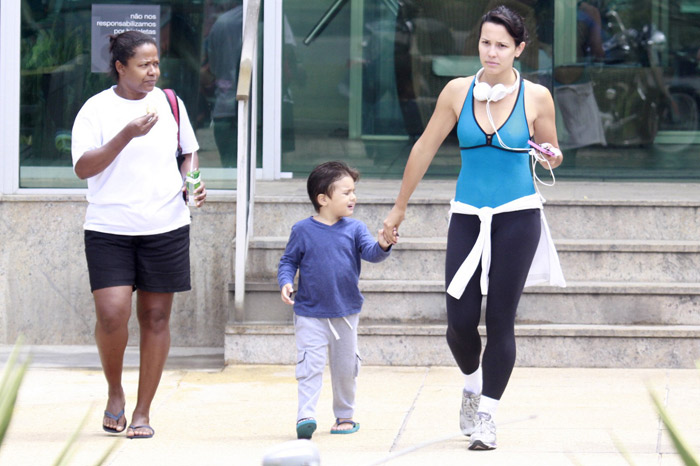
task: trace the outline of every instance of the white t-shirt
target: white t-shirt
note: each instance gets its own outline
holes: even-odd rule
[[[87,100],[77,115],[72,132],[72,158],[74,167],[81,156],[87,151],[101,147],[112,139],[131,121],[154,109],[160,118],[148,134],[132,139],[109,166],[102,172],[88,179],[88,205],[84,229],[106,233],[132,235],[158,234],[174,230],[190,223],[189,208],[185,205],[181,192],[183,181],[176,162],[177,137],[177,125],[164,92],[157,87],[141,100],[129,100],[118,96],[112,86]],[[184,104],[178,98],[180,113],[180,143],[183,153],[191,153],[199,149],[197,141]]]

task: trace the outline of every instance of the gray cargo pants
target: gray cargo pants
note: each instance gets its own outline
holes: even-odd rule
[[[333,395],[333,410],[335,417],[351,419],[354,413],[356,382],[361,360],[357,348],[357,327],[359,320],[359,313],[345,317],[337,318],[315,318],[294,315],[294,319],[297,353],[296,378],[298,382],[298,412],[297,419],[316,418],[316,406],[321,392],[323,373],[328,351]]]

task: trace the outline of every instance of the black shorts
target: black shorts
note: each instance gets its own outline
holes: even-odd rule
[[[137,236],[121,235],[85,230],[85,250],[88,266],[91,291],[114,286],[131,286],[136,289],[152,292],[170,293],[190,290],[189,224],[175,230],[161,234]]]

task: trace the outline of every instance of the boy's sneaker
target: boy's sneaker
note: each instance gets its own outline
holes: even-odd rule
[[[476,414],[476,425],[470,439],[469,450],[490,450],[496,448],[496,426],[490,414],[482,412]]]
[[[474,431],[476,423],[476,416],[481,394],[472,394],[463,389],[462,402],[460,412],[460,429],[465,436],[470,436]]]

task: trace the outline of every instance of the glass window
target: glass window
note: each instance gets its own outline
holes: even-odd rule
[[[696,179],[700,177],[700,163],[696,155],[700,144],[698,136],[698,105],[700,101],[700,79],[698,67],[698,52],[700,48],[700,12],[684,11],[685,1],[664,2],[653,0],[590,0],[577,3],[577,8],[565,14],[573,18],[576,40],[569,54],[562,53],[554,69],[554,93],[558,111],[560,136],[567,158],[559,173],[566,176],[583,177],[650,179]]]
[[[558,131],[566,162],[557,170],[559,178],[668,179],[700,179],[700,68],[700,9],[696,0],[596,0],[563,2],[522,0],[284,0],[283,8],[281,134],[282,170],[303,178],[320,161],[342,158],[360,169],[365,177],[400,178],[411,147],[428,122],[441,88],[454,77],[472,74],[480,67],[475,45],[480,16],[496,4],[506,3],[524,16],[532,38],[518,64],[524,77],[549,87],[556,102]],[[103,1],[69,0],[58,2],[27,0],[21,3],[20,188],[83,187],[71,170],[70,133],[75,115],[87,98],[113,84],[107,75],[90,72],[90,20],[92,3],[160,5],[162,76],[158,86],[175,88],[185,103],[199,139],[202,171],[210,188],[235,188],[236,123],[231,99],[237,73],[225,73],[237,51],[240,4],[238,0]],[[427,177],[452,179],[461,167],[454,133],[440,148]],[[258,139],[263,114],[258,106]],[[259,167],[262,143],[257,143]]]
[[[301,1],[287,0],[284,4],[285,24],[282,170],[303,178],[318,162],[340,158],[359,168],[366,177],[400,178],[410,150],[432,114],[439,92],[450,79],[475,73],[480,66],[476,47],[479,21],[484,12],[504,2],[523,16],[532,38],[517,64],[524,78],[548,86],[556,101],[558,133],[566,162],[556,171],[559,178],[668,179],[700,179],[698,109],[700,102],[700,9],[693,0],[596,0],[560,2],[549,1],[443,0],[323,0]],[[426,176],[453,178],[460,168],[458,145],[453,131],[439,151]]]
[[[87,98],[114,84],[108,74],[91,72],[91,9],[93,4],[140,4],[159,5],[161,13],[160,35],[161,77],[158,86],[162,88],[174,88],[185,104],[201,147],[199,153],[202,172],[210,189],[231,189],[235,187],[235,172],[234,167],[236,140],[235,103],[237,69],[236,52],[240,53],[241,17],[240,0],[168,1],[105,1],[67,0],[60,2],[48,2],[44,0],[22,1],[20,128],[20,188],[82,187],[86,185],[73,174],[70,152],[71,129],[77,113]],[[232,68],[226,73],[224,67]]]

